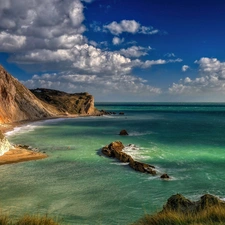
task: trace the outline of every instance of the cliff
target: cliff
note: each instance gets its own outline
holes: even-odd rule
[[[0,68],[0,123],[7,123],[25,120],[29,120],[42,118],[51,116],[54,114],[50,110],[46,109],[45,105],[34,95],[23,85],[16,79],[8,73],[6,71],[1,65]]]
[[[55,117],[59,116],[63,114],[83,114],[92,115],[99,112],[94,108],[94,98],[87,93],[75,94],[67,94],[67,93],[54,90],[44,89],[38,89],[32,90],[32,92],[28,89],[16,79],[12,76],[0,65],[0,124],[7,123],[16,122],[26,120],[33,120],[45,118]]]
[[[92,115],[96,113],[98,113],[98,111],[94,106],[94,97],[86,92],[84,93],[77,93],[71,94],[64,92],[56,90],[47,89],[41,88],[37,88],[39,89],[34,89],[30,90],[35,96],[47,104],[49,104],[55,107],[58,111],[58,113],[65,114],[83,114]]]

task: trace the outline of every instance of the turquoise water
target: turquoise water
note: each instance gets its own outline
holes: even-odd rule
[[[66,224],[77,224],[126,225],[137,220],[146,213],[153,213],[161,209],[163,205],[172,194],[181,193],[187,197],[196,200],[205,193],[210,193],[225,199],[225,134],[225,104],[184,104],[156,103],[152,104],[140,103],[98,103],[97,107],[108,111],[125,112],[124,116],[85,117],[81,118],[51,120],[33,123],[22,127],[7,135],[11,143],[21,143],[30,145],[44,151],[49,155],[47,159],[16,164],[0,166],[0,208],[5,212],[17,217],[24,213],[47,214],[56,217],[63,218]],[[159,175],[155,177],[134,171],[126,165],[100,155],[98,149],[115,140],[121,140],[125,145],[133,144],[136,148],[129,147],[125,149],[136,159],[156,166]],[[169,181],[163,181],[158,176],[163,173],[167,173],[173,178]],[[121,129],[126,129],[130,135],[125,137],[117,135]]]

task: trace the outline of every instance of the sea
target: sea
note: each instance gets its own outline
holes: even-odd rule
[[[160,211],[170,196],[179,193],[192,200],[198,200],[202,195],[209,193],[225,199],[225,103],[96,103],[97,108],[116,113],[115,115],[54,119],[30,123],[17,128],[6,134],[11,143],[29,145],[46,153],[49,157],[45,159],[14,164],[0,166],[0,211],[12,216],[16,219],[25,214],[40,215],[48,215],[66,224],[87,225],[128,225],[137,220],[146,214],[151,214]],[[155,166],[157,171],[156,176],[134,171],[126,163],[122,163],[113,158],[107,158],[101,154],[101,148],[119,139],[125,146],[124,150],[135,159]],[[163,180],[159,177],[166,172],[170,176],[170,180]],[[124,129],[128,131],[129,136],[120,136],[119,132]],[[118,115],[121,111],[125,115]]]

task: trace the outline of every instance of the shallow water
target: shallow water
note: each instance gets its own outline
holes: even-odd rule
[[[36,147],[50,155],[47,159],[16,164],[0,166],[1,183],[0,188],[0,207],[16,217],[24,213],[47,214],[64,219],[67,224],[104,224],[108,225],[128,224],[138,219],[145,213],[152,213],[161,209],[163,205],[172,194],[181,193],[194,200],[206,193],[214,194],[222,198],[225,197],[224,185],[225,181],[224,171],[225,167],[225,104],[219,104],[130,104],[110,104],[98,103],[97,108],[118,112],[125,112],[124,116],[85,117],[81,118],[51,120],[29,124],[7,135],[12,143],[22,143]],[[158,174],[167,173],[173,178],[169,181],[163,181],[158,176],[154,177],[134,171],[127,165],[99,155],[99,149],[114,140],[121,140],[125,145],[132,144],[134,149],[128,146],[125,150],[136,159],[157,166]],[[121,129],[126,129],[130,135],[125,137],[117,135]]]

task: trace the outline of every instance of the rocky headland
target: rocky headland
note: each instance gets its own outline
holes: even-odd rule
[[[94,97],[87,93],[70,94],[63,92],[55,90],[45,89],[39,89],[29,90],[15,78],[11,75],[0,65],[0,124],[17,122],[21,121],[42,119],[55,117],[77,115],[92,115],[99,114],[99,112],[94,106]]]
[[[38,120],[63,117],[100,115],[100,113],[94,106],[94,97],[87,93],[78,93],[70,94],[65,92],[54,90],[41,88],[37,89],[29,90],[15,78],[11,75],[0,65],[0,165],[2,164],[38,159],[47,157],[47,155],[42,153],[33,151],[22,146],[17,146],[13,147],[2,133],[22,123]]]

